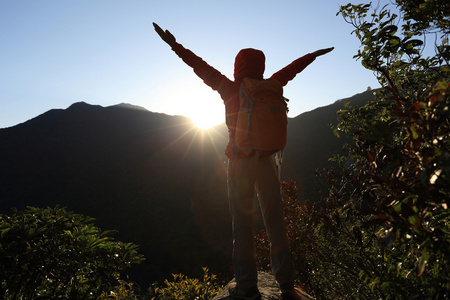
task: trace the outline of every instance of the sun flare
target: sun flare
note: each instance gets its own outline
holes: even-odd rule
[[[203,113],[205,114],[200,114],[196,116],[190,116],[190,118],[193,124],[197,127],[203,130],[206,130],[223,122],[222,118],[217,118],[219,117],[215,114],[211,114]]]
[[[170,85],[161,87],[160,94],[158,102],[159,106],[157,110],[173,115],[182,115],[190,118],[194,126],[200,129],[204,130],[225,122],[225,111],[223,101],[217,92],[212,90],[196,77],[189,73],[188,76],[182,75],[173,79]]]
[[[192,88],[188,91],[190,98],[190,105],[187,107],[185,107],[185,115],[190,118],[195,126],[203,130],[208,129],[219,124],[223,123],[225,118],[224,107],[223,102],[216,92],[209,90],[207,86],[200,85],[199,88]]]
[[[224,122],[225,117],[223,101],[217,93],[211,90],[201,82],[196,82],[196,84],[191,84],[189,88],[184,89],[185,93],[184,98],[186,101],[183,106],[183,114],[191,119],[192,123],[197,127],[203,130],[205,130]]]

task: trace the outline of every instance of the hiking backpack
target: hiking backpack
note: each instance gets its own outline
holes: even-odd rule
[[[254,151],[261,153],[273,154],[284,148],[286,144],[287,134],[287,99],[283,97],[283,89],[281,84],[274,79],[260,80],[244,78],[240,90],[240,109],[238,113],[234,143],[238,152],[249,154]]]

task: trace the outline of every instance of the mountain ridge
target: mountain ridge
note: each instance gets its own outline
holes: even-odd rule
[[[207,131],[195,128],[189,118],[155,113],[126,103],[105,107],[78,102],[65,109],[54,109],[18,125],[0,130],[0,213],[8,213],[11,207],[23,208],[28,205],[35,206],[63,206],[70,210],[96,218],[96,225],[105,230],[116,229],[118,239],[140,245],[143,253],[147,258],[146,262],[130,271],[143,284],[162,280],[174,273],[194,274],[206,266],[216,273],[226,276],[230,269],[231,238],[226,185],[226,158],[223,152],[228,138],[225,124],[218,125]],[[285,180],[295,179],[301,193],[300,200],[308,199],[313,200],[319,197],[314,186],[314,168],[327,166],[329,157],[341,147],[343,141],[334,136],[328,124],[336,123],[336,111],[344,107],[346,100],[355,105],[363,105],[374,98],[371,92],[365,92],[289,119],[288,136],[282,175]]]

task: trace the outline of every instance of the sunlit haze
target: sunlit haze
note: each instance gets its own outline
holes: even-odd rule
[[[152,22],[156,22],[164,29],[169,29],[181,44],[198,55],[229,78],[233,79],[234,58],[240,49],[250,47],[264,50],[266,57],[266,78],[297,58],[315,50],[334,46],[335,50],[329,54],[319,58],[285,87],[285,96],[290,99],[290,117],[365,91],[368,86],[378,87],[375,77],[353,58],[359,47],[358,39],[350,34],[353,29],[337,14],[340,2],[332,0],[310,1],[303,0],[257,1],[185,1],[177,0],[159,1],[85,0],[69,1],[51,0],[43,1],[0,1],[0,128],[14,126],[55,108],[65,109],[75,102],[83,101],[93,105],[109,106],[124,102],[140,106],[154,112],[187,116],[200,126],[205,127],[224,122],[223,102],[217,93],[204,84],[170,49],[153,30]]]

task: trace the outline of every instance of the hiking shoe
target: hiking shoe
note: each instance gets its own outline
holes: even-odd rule
[[[238,300],[259,300],[261,299],[261,295],[257,287],[255,286],[249,289],[245,290],[239,289],[238,285],[235,285],[229,288],[229,295],[231,299]]]

